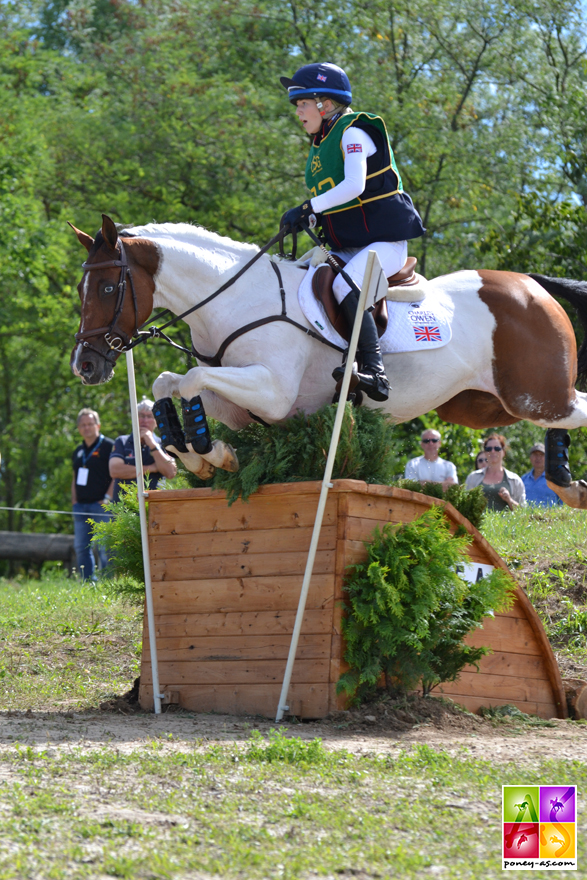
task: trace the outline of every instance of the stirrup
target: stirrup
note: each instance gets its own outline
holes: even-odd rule
[[[174,447],[179,453],[187,453],[188,451],[185,441],[184,433],[171,397],[165,397],[156,401],[153,407],[153,412],[160,434],[162,446],[171,455],[175,458],[179,456],[168,447]]]
[[[371,399],[378,402],[383,402],[387,400],[391,389],[390,384],[385,373],[372,373],[360,372],[357,374],[359,380],[357,388],[364,393]]]
[[[199,395],[189,400],[181,398],[183,422],[184,426],[185,442],[191,444],[193,451],[201,455],[209,453],[212,449],[212,444],[208,425],[203,404]]]

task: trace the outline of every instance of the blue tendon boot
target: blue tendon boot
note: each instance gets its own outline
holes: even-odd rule
[[[153,408],[153,413],[156,420],[163,448],[171,455],[177,459],[177,453],[187,453],[188,451],[185,441],[184,434],[173,401],[169,396],[156,401]]]
[[[570,435],[566,429],[551,429],[546,430],[545,443],[545,473],[546,479],[558,486],[565,488],[569,486],[572,482],[572,477],[569,466],[568,449],[570,442]]]
[[[203,405],[199,394],[188,401],[182,397],[181,401],[185,441],[190,444],[195,452],[201,455],[209,453],[212,449],[212,444],[207,421]]]

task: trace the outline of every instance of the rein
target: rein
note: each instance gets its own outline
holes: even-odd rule
[[[86,340],[97,335],[102,335],[110,349],[119,353],[128,351],[151,338],[161,338],[173,347],[214,367],[221,366],[221,360],[230,344],[241,336],[252,330],[273,322],[283,322],[291,324],[313,338],[340,352],[344,352],[344,349],[322,337],[311,328],[305,327],[288,316],[286,308],[286,295],[280,270],[276,263],[271,259],[270,263],[277,276],[282,304],[281,313],[256,320],[234,331],[223,342],[215,355],[208,356],[198,352],[192,344],[191,350],[174,342],[163,331],[209,303],[220,294],[229,288],[275,244],[279,241],[281,254],[283,251],[283,240],[286,233],[283,227],[260,251],[233,276],[205,299],[168,321],[160,327],[151,327],[147,330],[142,329],[153,320],[157,320],[157,316],[139,327],[137,301],[134,285],[123,242],[119,238],[120,252],[120,259],[90,264],[84,262],[81,267],[86,270],[120,267],[117,298],[113,318],[110,325],[89,331],[80,332],[75,335],[76,341],[99,354],[113,365],[116,360],[101,352]],[[131,338],[117,326],[117,322],[123,310],[126,292],[126,278],[127,274],[132,294],[135,317],[135,329]]]

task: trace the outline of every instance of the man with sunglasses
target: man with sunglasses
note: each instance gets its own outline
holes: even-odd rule
[[[428,482],[441,483],[444,492],[451,485],[458,483],[457,473],[454,464],[439,457],[439,452],[441,440],[440,432],[429,428],[422,433],[420,445],[423,451],[423,455],[408,461],[405,470],[404,479],[417,480],[423,485]]]

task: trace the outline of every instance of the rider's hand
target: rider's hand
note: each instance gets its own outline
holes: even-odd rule
[[[283,215],[280,222],[280,228],[289,226],[291,231],[300,227],[301,222],[306,223],[310,228],[314,228],[317,224],[317,219],[310,200],[306,200],[303,204],[288,210]]]

